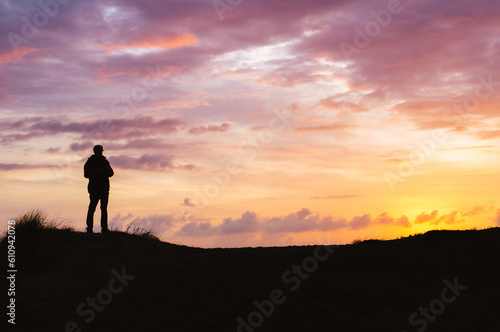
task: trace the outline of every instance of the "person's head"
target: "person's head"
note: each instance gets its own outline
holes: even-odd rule
[[[104,150],[102,146],[100,145],[95,145],[93,148],[94,154],[98,155],[102,155],[102,154]]]

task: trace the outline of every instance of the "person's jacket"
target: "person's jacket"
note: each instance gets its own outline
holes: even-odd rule
[[[108,160],[104,156],[100,156],[93,154],[87,161],[84,166],[84,177],[89,179],[88,190],[89,193],[108,192],[110,188],[109,177],[112,177],[114,174],[113,170],[110,165]]]

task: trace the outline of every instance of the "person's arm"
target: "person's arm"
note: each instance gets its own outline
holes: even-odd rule
[[[105,165],[105,170],[106,174],[108,177],[112,177],[114,174],[114,172],[110,165],[109,161],[107,159]]]

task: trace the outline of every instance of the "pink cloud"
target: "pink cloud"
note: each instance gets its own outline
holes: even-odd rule
[[[17,50],[13,50],[6,52],[2,54],[0,52],[0,66],[7,63],[14,61],[22,60],[24,56],[35,52],[39,50],[38,49],[29,47],[21,47]]]
[[[224,123],[219,126],[215,125],[201,126],[192,127],[189,131],[190,134],[194,134],[196,135],[203,134],[209,132],[224,132],[228,130],[230,126],[228,123]]]

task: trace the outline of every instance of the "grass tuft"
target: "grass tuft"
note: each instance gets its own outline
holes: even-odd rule
[[[134,226],[132,221],[127,227],[124,232],[130,234],[140,236],[148,239],[155,240],[159,241],[160,240],[158,236],[151,230],[147,230],[142,227],[138,226]]]
[[[15,234],[22,234],[25,238],[35,234],[44,229],[72,231],[76,231],[74,227],[67,222],[56,218],[49,220],[47,213],[39,209],[33,209],[24,214],[19,216],[14,219],[16,221],[15,226]],[[131,223],[127,227],[123,233],[134,235],[151,240],[160,241],[160,237],[152,231],[139,226],[136,226]],[[0,245],[5,245],[7,238],[7,229],[0,237]],[[111,230],[114,232],[121,232],[117,230]]]
[[[15,222],[15,234],[22,234],[25,236],[36,233],[43,229],[56,229],[70,231],[74,231],[74,228],[65,221],[57,219],[48,220],[48,216],[47,213],[39,209],[33,209],[24,214],[14,218]],[[7,230],[0,236],[0,244],[3,245],[7,238]]]

